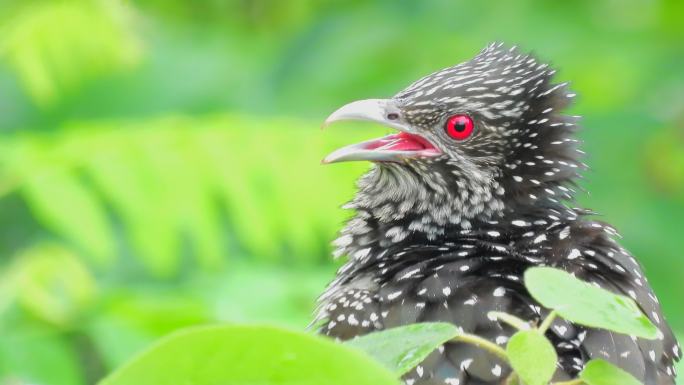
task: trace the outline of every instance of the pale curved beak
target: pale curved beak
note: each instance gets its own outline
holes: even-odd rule
[[[351,120],[368,121],[374,122],[403,131],[410,131],[410,127],[400,121],[401,117],[401,112],[392,99],[367,99],[365,100],[360,100],[349,103],[341,107],[332,113],[324,122],[322,126],[324,128],[337,121]]]
[[[322,126],[324,128],[334,122],[346,120],[369,121],[378,123],[401,131],[397,134],[389,135],[384,137],[346,146],[335,151],[323,159],[321,163],[333,163],[337,162],[363,160],[381,162],[398,162],[410,158],[434,156],[441,154],[439,150],[423,137],[417,134],[403,118],[401,111],[392,99],[366,99],[352,102],[343,106],[332,113],[324,122]]]

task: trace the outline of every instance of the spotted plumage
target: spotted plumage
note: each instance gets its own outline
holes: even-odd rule
[[[549,312],[531,298],[522,284],[522,274],[528,267],[544,265],[560,268],[600,287],[633,298],[659,329],[658,339],[650,341],[598,329],[586,328],[557,318],[547,333],[559,354],[559,364],[553,380],[574,378],[590,358],[601,358],[614,363],[648,385],[674,384],[674,362],[681,358],[679,348],[637,260],[616,242],[616,232],[610,225],[592,219],[590,211],[572,206],[578,176],[586,166],[579,160],[582,154],[574,137],[579,117],[561,114],[575,96],[564,83],[553,83],[554,69],[515,49],[492,43],[470,61],[437,72],[420,79],[389,100],[360,103],[356,108],[378,105],[378,111],[340,111],[340,118],[357,117],[383,122],[404,132],[406,136],[393,136],[334,154],[328,161],[369,159],[376,165],[358,181],[358,194],[345,207],[356,211],[337,238],[335,255],[349,257],[321,298],[317,319],[322,334],[345,340],[370,332],[417,322],[445,321],[504,346],[514,331],[511,327],[486,317],[489,311],[507,312],[528,320],[541,320]],[[455,385],[500,384],[511,371],[503,362],[478,348],[460,343],[446,343],[403,378],[408,385],[441,384]],[[466,140],[454,140],[444,132],[445,121],[458,113],[474,121],[475,130]]]

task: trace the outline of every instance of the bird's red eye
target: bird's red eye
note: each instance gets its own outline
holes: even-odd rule
[[[452,138],[459,141],[467,139],[473,133],[474,125],[473,120],[467,115],[459,114],[451,116],[447,121],[445,129],[448,135]]]

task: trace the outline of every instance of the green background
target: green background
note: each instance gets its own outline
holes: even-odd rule
[[[0,384],[90,385],[152,340],[184,326],[215,322],[266,322],[302,329],[307,325],[317,296],[334,272],[329,243],[348,214],[338,207],[353,195],[353,181],[369,165],[345,164],[320,167],[319,160],[337,146],[384,133],[386,129],[365,125],[340,125],[323,132],[318,127],[330,111],[354,99],[390,96],[418,77],[469,58],[490,41],[504,41],[532,51],[559,68],[558,80],[569,80],[579,96],[571,113],[584,115],[582,136],[590,170],[581,184],[587,189],[577,199],[621,230],[623,244],[641,260],[674,328],[684,332],[684,31],[684,2],[675,0],[525,1],[415,1],[141,0],[120,3],[112,0],[0,0]]]

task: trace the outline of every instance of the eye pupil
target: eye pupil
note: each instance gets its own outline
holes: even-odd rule
[[[452,139],[460,141],[464,140],[471,136],[473,132],[474,128],[474,123],[470,116],[462,114],[457,114],[459,115],[454,115],[448,118],[445,126],[446,132]]]

